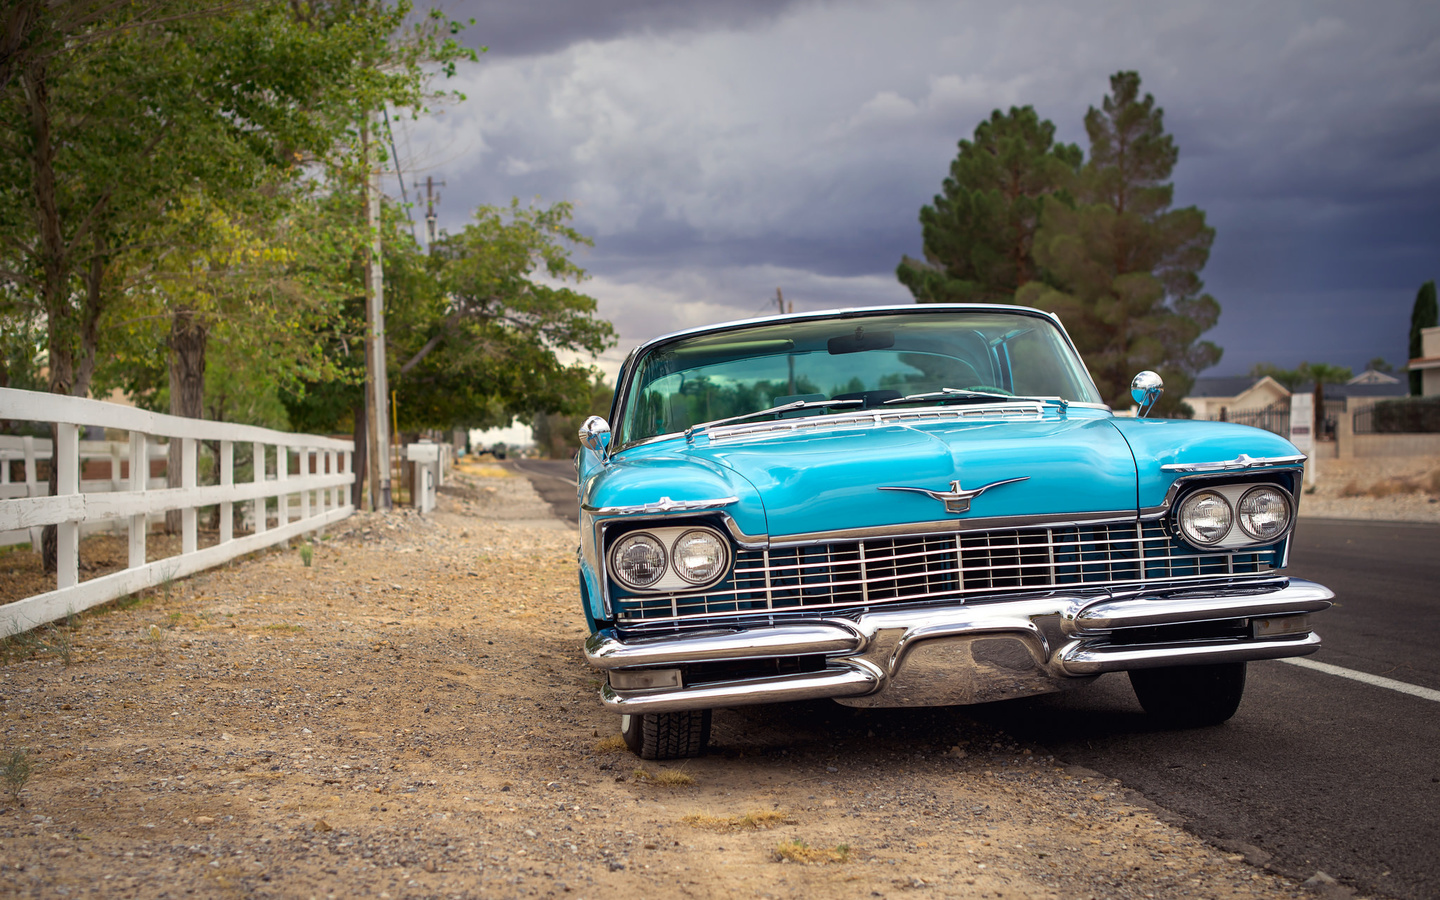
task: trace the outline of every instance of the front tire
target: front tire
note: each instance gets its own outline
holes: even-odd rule
[[[1246,662],[1212,665],[1169,667],[1132,670],[1128,672],[1135,695],[1146,712],[1169,728],[1189,728],[1219,725],[1232,717],[1237,710],[1244,692],[1246,679]]]
[[[664,713],[621,716],[621,734],[629,749],[643,759],[674,759],[696,757],[704,754],[709,741],[711,726],[711,709]]]

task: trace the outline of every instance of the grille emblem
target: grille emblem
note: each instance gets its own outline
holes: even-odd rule
[[[959,480],[951,481],[949,491],[936,491],[922,488],[901,486],[882,486],[877,489],[884,491],[900,491],[921,493],[944,502],[948,513],[964,513],[969,511],[971,500],[992,488],[1007,484],[1028,480],[1028,476],[996,481],[972,490],[963,489]]]

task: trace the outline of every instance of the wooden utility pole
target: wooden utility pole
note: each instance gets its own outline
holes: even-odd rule
[[[441,199],[440,194],[434,190],[436,186],[446,186],[446,181],[435,182],[432,176],[427,176],[425,182],[427,211],[425,217],[426,223],[427,247],[433,254],[433,246],[438,238],[438,218],[434,207]],[[421,183],[416,182],[414,187],[419,188]]]
[[[390,431],[389,396],[386,360],[381,229],[380,176],[368,116],[362,127],[362,141],[367,172],[365,182],[365,216],[369,240],[365,271],[367,326],[366,333],[368,446],[372,510],[389,510],[392,506],[390,476]]]

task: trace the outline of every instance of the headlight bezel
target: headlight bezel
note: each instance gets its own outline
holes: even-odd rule
[[[1293,532],[1296,522],[1297,500],[1293,486],[1282,477],[1233,476],[1182,479],[1176,483],[1165,521],[1167,529],[1173,537],[1202,552],[1241,552],[1277,544],[1287,539]],[[1230,508],[1230,524],[1225,534],[1218,540],[1207,543],[1190,534],[1181,526],[1181,514],[1187,502],[1205,491],[1220,494]],[[1272,489],[1285,505],[1286,525],[1273,536],[1257,537],[1241,526],[1241,503],[1243,498],[1258,489]]]
[[[708,520],[679,519],[651,521],[622,525],[623,530],[606,529],[604,539],[606,576],[613,589],[634,595],[682,594],[711,589],[730,575],[735,559],[735,548],[726,533]],[[616,555],[622,545],[634,535],[643,535],[658,542],[664,549],[664,570],[662,576],[646,585],[636,585],[621,576]],[[712,537],[723,553],[723,559],[710,577],[700,581],[691,580],[682,574],[675,555],[681,540],[694,532],[702,532]]]

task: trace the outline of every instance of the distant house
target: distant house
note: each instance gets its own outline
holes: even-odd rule
[[[1346,382],[1347,385],[1368,384],[1399,384],[1401,380],[1392,375],[1372,369],[1368,369]]]
[[[1440,396],[1440,327],[1430,327],[1421,330],[1422,344],[1422,355],[1418,358],[1410,360],[1408,366],[1410,371],[1418,371],[1422,373],[1422,381],[1421,392],[1423,396]]]
[[[1194,418],[1201,420],[1230,420],[1232,411],[1256,412],[1283,402],[1287,407],[1291,392],[1268,375],[1258,379],[1248,376],[1197,377],[1190,393],[1184,400],[1194,411]]]

